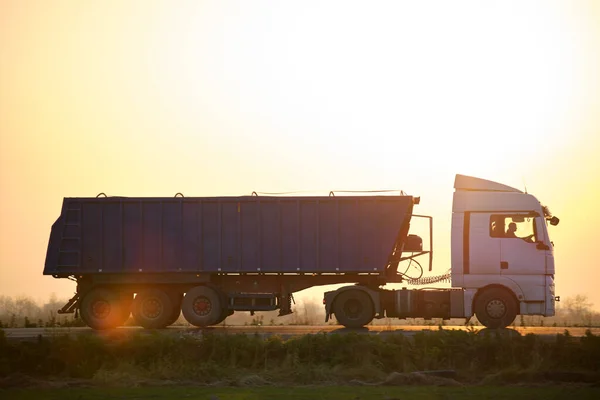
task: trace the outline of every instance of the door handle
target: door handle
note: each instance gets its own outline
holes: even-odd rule
[[[509,263],[505,261],[501,261],[500,266],[501,269],[508,269]]]

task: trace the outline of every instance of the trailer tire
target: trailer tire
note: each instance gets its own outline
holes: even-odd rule
[[[204,327],[217,324],[223,313],[221,296],[215,289],[205,286],[198,286],[189,290],[184,296],[181,309],[185,318],[190,324],[199,327]]]
[[[518,312],[518,304],[512,294],[505,289],[497,287],[492,287],[485,290],[476,296],[474,308],[475,314],[477,318],[485,327],[493,329],[499,329],[504,328],[512,324],[516,317]]]
[[[158,289],[145,289],[136,294],[132,307],[132,313],[137,323],[147,329],[160,329],[170,325],[173,312],[173,303],[171,298],[165,291]]]
[[[96,330],[103,330],[115,328],[123,323],[124,312],[123,311],[123,304],[118,293],[113,290],[102,288],[95,288],[86,293],[83,297],[80,304],[80,315],[83,321],[90,327]]]
[[[359,328],[371,322],[374,317],[374,310],[373,303],[369,295],[365,292],[361,290],[347,290],[338,294],[334,301],[333,308],[336,319],[339,323],[348,328]]]

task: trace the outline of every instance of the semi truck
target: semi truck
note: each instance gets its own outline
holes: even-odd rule
[[[325,196],[253,195],[234,197],[185,197],[179,193],[173,197],[108,197],[103,193],[93,198],[70,197],[63,199],[61,214],[51,227],[43,274],[76,282],[76,293],[58,313],[76,313],[90,327],[99,330],[121,326],[132,316],[136,324],[149,329],[164,328],[174,323],[182,315],[192,326],[205,327],[218,324],[237,311],[252,312],[278,310],[280,316],[292,313],[293,293],[321,285],[346,285],[324,293],[326,322],[334,316],[338,323],[349,328],[363,327],[377,318],[476,318],[487,328],[502,328],[510,325],[518,315],[554,316],[555,312],[554,255],[548,227],[557,225],[559,220],[531,194],[496,182],[459,174],[455,176],[451,224],[451,265],[447,274],[419,279],[407,273],[403,265],[427,261],[431,272],[433,256],[433,217],[414,213],[421,197],[404,194],[336,195],[334,191]],[[407,289],[405,285],[429,284],[447,279],[451,288],[426,288]],[[411,222],[420,219],[429,227],[421,237],[411,231]],[[384,288],[395,283],[396,289]]]

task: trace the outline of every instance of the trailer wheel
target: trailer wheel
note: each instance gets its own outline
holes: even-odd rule
[[[120,298],[117,292],[109,289],[99,288],[91,290],[83,296],[80,305],[80,314],[82,319],[87,325],[96,330],[102,330],[111,329],[123,323],[123,306]]]
[[[476,317],[486,328],[497,329],[504,328],[513,323],[517,315],[518,305],[513,296],[506,290],[498,287],[494,287],[485,290],[476,297],[474,308]]]
[[[168,321],[169,321],[167,325],[167,326],[171,325],[176,322],[181,314],[181,310],[183,298],[183,294],[178,292],[176,293],[170,293],[172,307],[171,310],[171,315]]]
[[[172,308],[173,307],[171,297],[161,289],[147,289],[137,293],[133,302],[132,309],[132,313],[138,324],[147,329],[160,329],[168,326],[173,313]]]
[[[223,312],[221,302],[221,297],[215,289],[205,286],[197,286],[188,291],[184,297],[182,305],[182,311],[186,320],[191,324],[198,327],[204,327],[217,324]]]
[[[335,297],[333,308],[335,316],[339,323],[348,328],[358,328],[368,324],[374,317],[374,309],[373,304],[369,295],[363,291],[359,290],[346,290]]]

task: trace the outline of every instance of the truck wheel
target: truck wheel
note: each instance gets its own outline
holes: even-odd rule
[[[160,329],[168,326],[173,313],[172,309],[173,307],[171,297],[162,290],[156,289],[146,289],[137,294],[133,302],[132,309],[132,313],[138,324],[147,329]]]
[[[176,322],[181,314],[181,309],[183,298],[183,294],[181,293],[170,293],[172,307],[171,310],[171,315],[168,321],[169,321],[167,325],[167,326],[171,325]]]
[[[492,329],[498,329],[507,327],[515,320],[517,313],[518,305],[514,298],[507,290],[500,288],[491,288],[484,291],[477,296],[474,308],[477,319],[485,326]]]
[[[104,330],[114,328],[123,323],[123,308],[118,293],[109,289],[97,288],[91,290],[83,296],[80,305],[80,314],[82,319],[87,325],[96,330]]]
[[[335,316],[339,323],[348,328],[358,328],[368,324],[374,317],[374,308],[369,295],[363,291],[359,290],[347,290],[337,295],[334,301],[333,309]]]
[[[199,327],[204,327],[216,324],[219,320],[222,314],[221,298],[215,289],[205,286],[198,286],[189,290],[184,297],[182,305],[182,311],[185,318],[190,324]]]

